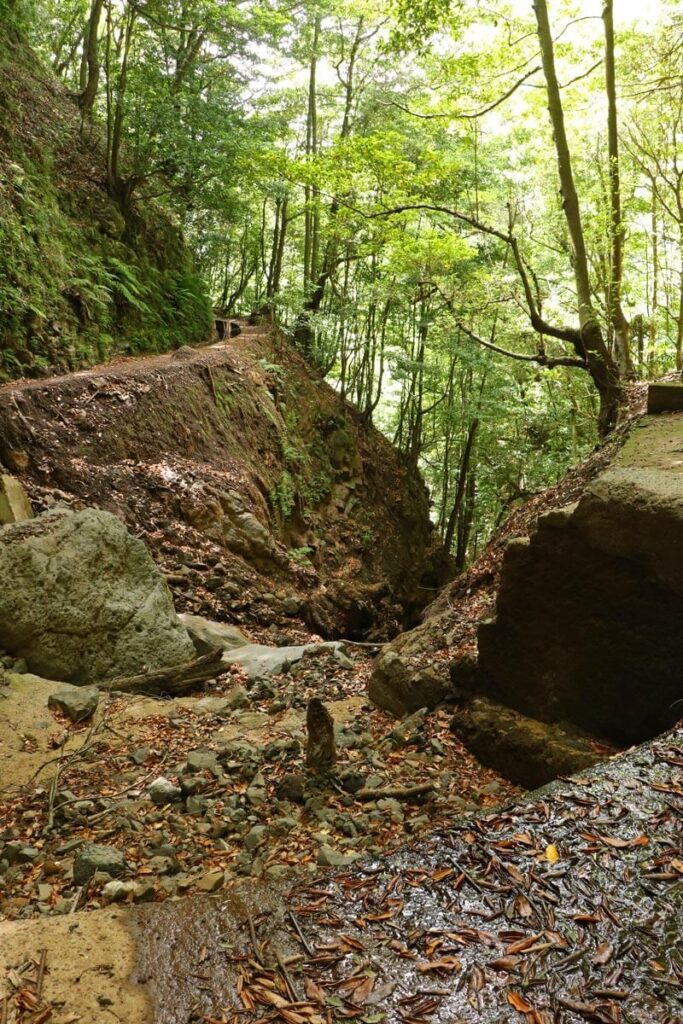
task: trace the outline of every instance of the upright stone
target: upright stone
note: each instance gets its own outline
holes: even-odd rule
[[[329,770],[334,764],[336,760],[336,749],[333,719],[321,700],[313,697],[308,704],[306,724],[308,737],[307,742],[306,763],[310,772],[323,772]]]
[[[33,511],[31,505],[24,489],[20,482],[10,475],[6,474],[0,474],[0,525],[9,525],[33,518]]]

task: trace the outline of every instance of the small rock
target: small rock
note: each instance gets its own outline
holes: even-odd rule
[[[324,845],[319,848],[317,862],[320,866],[339,867],[350,866],[361,854],[355,853],[351,853],[345,854],[329,846]]]
[[[197,891],[210,893],[222,888],[225,879],[223,870],[216,870],[204,874],[198,881],[195,886]]]
[[[74,723],[82,722],[92,717],[98,705],[99,699],[99,688],[93,687],[77,687],[67,690],[60,691],[49,695],[47,703],[49,708],[59,710],[67,714]]]
[[[261,773],[257,773],[252,779],[250,784],[246,792],[247,801],[253,806],[259,806],[266,802],[266,785],[264,777]]]
[[[182,796],[181,788],[177,786],[164,777],[159,777],[150,784],[148,791],[151,801],[155,804],[162,805],[181,800]]]
[[[236,684],[229,692],[226,699],[228,707],[232,710],[236,710],[248,706],[249,702],[249,697],[246,688],[240,684]]]
[[[365,784],[365,775],[351,769],[343,772],[340,776],[340,783],[343,789],[347,792],[353,794],[357,793]]]
[[[200,795],[191,795],[187,797],[186,804],[186,809],[188,814],[197,816],[201,816],[205,814],[209,805],[207,798]]]
[[[103,872],[109,875],[120,875],[127,867],[123,852],[113,847],[94,844],[89,844],[82,849],[76,857],[73,866],[73,880],[76,885],[82,885],[89,881],[97,872]]]
[[[53,887],[48,884],[42,883],[37,886],[38,897],[39,901],[43,902],[47,902],[52,895]]]
[[[204,771],[209,771],[219,776],[222,774],[218,764],[216,752],[212,750],[198,749],[188,753],[184,771],[190,774],[198,773]]]
[[[262,825],[256,825],[250,830],[244,838],[244,844],[247,850],[252,853],[265,842],[267,830],[266,826]]]
[[[143,765],[149,758],[151,752],[149,748],[141,747],[134,750],[131,754],[131,760],[137,765]]]
[[[304,795],[306,783],[306,777],[300,773],[290,773],[283,776],[276,788],[277,799],[290,801],[299,804],[303,804],[305,799]]]

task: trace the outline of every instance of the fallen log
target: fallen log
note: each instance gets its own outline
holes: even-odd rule
[[[436,787],[434,783],[426,783],[408,787],[364,788],[359,789],[355,795],[356,799],[361,800],[372,800],[392,798],[393,799],[403,799],[407,800],[433,791]]]
[[[97,683],[100,690],[111,692],[134,693],[177,696],[195,688],[223,671],[227,671],[228,667],[222,663],[223,648],[216,648],[191,661],[165,669],[123,677],[117,677]]]

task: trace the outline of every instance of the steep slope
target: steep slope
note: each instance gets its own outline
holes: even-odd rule
[[[127,223],[105,188],[105,162],[99,135],[83,127],[74,101],[23,43],[8,38],[0,20],[0,380],[23,375],[40,376],[107,359],[115,352],[160,351],[207,336],[211,322],[210,306],[203,285],[194,272],[179,229],[152,202],[136,208]]]
[[[417,473],[401,464],[398,453],[326,384],[315,378],[299,355],[277,332],[247,328],[230,343],[199,351],[184,348],[170,356],[133,360],[49,381],[7,385],[0,392],[0,458],[9,470],[19,471],[38,509],[60,501],[99,506],[119,514],[145,539],[168,574],[180,608],[277,630],[299,619],[324,635],[385,638],[414,623],[436,587],[445,580],[447,565],[430,522],[428,493]]]

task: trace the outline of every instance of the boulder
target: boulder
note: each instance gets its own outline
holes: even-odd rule
[[[571,722],[585,731],[620,744],[636,743],[671,726],[680,714],[681,685],[683,596],[683,416],[647,417],[638,424],[609,468],[590,483],[578,504],[541,517],[532,537],[514,539],[506,549],[494,620],[479,626],[478,692],[531,717],[547,722]]]
[[[26,661],[30,671],[47,678],[80,684],[176,666],[196,657],[193,642],[175,613],[170,590],[143,543],[131,535],[119,519],[103,510],[87,509],[80,511],[56,510],[0,530],[0,646]]]
[[[47,703],[49,708],[59,710],[67,714],[74,723],[85,721],[92,717],[98,705],[100,692],[98,688],[93,686],[86,687],[73,687],[50,694]]]
[[[468,705],[458,711],[451,722],[451,729],[483,764],[498,771],[506,778],[529,789],[536,788],[558,777],[586,769],[603,760],[615,751],[575,731],[567,731],[559,726],[544,723],[484,698],[474,698]]]
[[[231,651],[248,645],[249,642],[237,627],[225,623],[215,622],[204,617],[181,612],[179,619],[192,637],[195,637],[212,647],[220,647],[226,651]]]
[[[288,672],[290,668],[304,657],[323,653],[329,651],[334,655],[342,649],[343,645],[337,640],[310,644],[279,647],[251,644],[224,653],[223,662],[239,664],[243,667],[249,680],[254,680]]]
[[[21,522],[33,518],[33,511],[29,499],[20,482],[8,474],[0,474],[0,526]]]
[[[416,670],[395,650],[387,648],[379,657],[373,669],[369,684],[369,698],[374,704],[401,717],[424,708],[431,709],[443,700],[449,689],[449,681],[446,675],[433,665],[428,665]]]
[[[99,871],[113,876],[121,875],[125,870],[127,865],[123,854],[119,849],[109,846],[94,844],[87,844],[76,856],[73,868],[73,880],[76,885],[83,885],[94,875]]]

